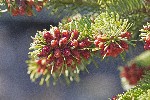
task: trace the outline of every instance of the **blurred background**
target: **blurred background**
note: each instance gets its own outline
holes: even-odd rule
[[[30,44],[32,41],[31,36],[34,36],[37,30],[49,29],[51,25],[57,25],[61,18],[59,19],[54,16],[50,16],[47,14],[45,9],[43,9],[42,12],[36,14],[36,16],[29,17],[25,16],[21,16],[13,17],[8,14],[3,14],[0,18],[0,100],[107,100],[113,96],[123,92],[120,81],[119,74],[118,66],[122,66],[126,64],[126,61],[130,60],[143,51],[143,46],[140,44],[137,45],[136,48],[132,47],[127,53],[125,62],[121,58],[111,59],[106,59],[102,61],[100,59],[96,59],[99,65],[99,68],[97,68],[92,64],[88,65],[89,73],[83,71],[80,75],[81,80],[78,84],[74,82],[69,85],[66,85],[65,82],[59,81],[56,86],[50,85],[50,87],[43,86],[39,86],[38,83],[32,83],[27,72],[27,65],[24,61],[28,60],[28,55]]]

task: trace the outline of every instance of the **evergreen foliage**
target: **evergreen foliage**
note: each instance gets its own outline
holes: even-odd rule
[[[39,12],[44,7],[50,10],[50,15],[57,15],[58,18],[63,17],[62,22],[59,23],[58,27],[60,30],[59,39],[57,36],[53,36],[53,39],[47,41],[47,38],[44,37],[45,32],[53,32],[49,35],[56,35],[54,31],[55,31],[55,27],[51,27],[49,31],[45,30],[42,32],[37,32],[34,38],[32,36],[33,42],[31,45],[29,55],[30,60],[27,61],[28,66],[28,74],[30,74],[30,80],[34,81],[39,78],[40,80],[39,84],[42,85],[45,81],[48,86],[49,84],[50,77],[53,77],[54,81],[54,85],[61,75],[63,75],[67,83],[74,80],[79,81],[79,71],[87,70],[86,65],[93,61],[97,65],[93,58],[99,50],[102,57],[109,56],[116,57],[123,52],[127,50],[130,44],[134,41],[145,41],[144,49],[148,51],[146,51],[131,61],[135,63],[141,67],[145,67],[150,66],[150,28],[149,23],[141,29],[143,25],[146,25],[146,22],[150,22],[150,0],[46,0],[40,1],[36,0],[32,1],[28,0],[24,0],[22,5],[22,1],[14,0],[0,0],[0,13],[2,14],[5,12],[10,12],[10,14],[14,16],[21,15],[26,15],[30,16],[33,15],[33,6]],[[65,45],[71,50],[77,49],[82,52],[80,53],[81,57],[81,64],[76,60],[78,60],[73,53],[71,60],[71,65],[66,65],[67,59],[64,53],[62,58],[63,62],[60,68],[56,68],[53,73],[55,60],[50,62],[52,63],[47,63],[45,60],[49,59],[54,53],[58,48],[62,50],[67,48],[63,47],[51,48],[51,52],[47,46],[53,46],[50,44],[54,39],[59,41],[64,37],[67,38],[67,42]],[[116,100],[150,100],[150,71],[146,71],[144,76],[138,83],[138,85],[124,93],[117,96]],[[75,47],[70,44],[74,39],[72,33],[77,31],[81,34],[74,40],[82,43],[82,47],[78,46]],[[69,39],[65,36],[63,37],[63,30],[69,32]],[[130,33],[126,31],[129,29],[133,34],[131,39]],[[76,69],[72,68],[72,62],[76,65],[75,68]],[[46,55],[39,56],[39,54],[44,52]],[[37,61],[42,61],[39,66]],[[59,57],[55,57],[56,63]],[[80,15],[76,17],[69,17],[76,15]],[[114,51],[118,51],[118,53],[114,54]],[[85,45],[88,41],[89,45]],[[39,68],[39,73],[36,72]],[[86,54],[82,53],[83,50]],[[140,35],[141,39],[138,39]],[[63,12],[64,16],[63,14],[59,12]],[[44,66],[44,69],[41,68]],[[52,64],[52,68],[50,67]]]

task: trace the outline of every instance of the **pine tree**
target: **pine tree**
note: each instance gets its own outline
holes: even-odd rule
[[[37,13],[34,12],[40,12],[44,8],[51,9],[50,15],[55,15],[62,20],[57,27],[51,26],[49,30],[38,31],[34,38],[32,37],[33,41],[31,44],[29,55],[29,60],[27,61],[28,67],[28,74],[30,74],[30,78],[33,82],[40,78],[40,85],[44,85],[44,81],[48,86],[50,78],[54,78],[53,79],[54,86],[62,75],[68,84],[72,81],[80,81],[79,77],[80,71],[87,71],[86,65],[93,63],[96,67],[98,66],[94,58],[98,56],[101,59],[105,59],[109,57],[117,58],[120,55],[123,61],[125,56],[126,52],[131,46],[135,46],[137,42],[143,42],[143,47],[146,51],[144,52],[130,61],[125,66],[120,68],[120,76],[124,82],[126,81],[128,85],[134,86],[126,92],[122,94],[119,94],[111,100],[150,100],[150,70],[149,72],[150,61],[150,0],[0,0],[0,13],[2,14],[6,12],[10,13],[13,16],[33,16]],[[59,13],[63,11],[64,15],[63,16]]]

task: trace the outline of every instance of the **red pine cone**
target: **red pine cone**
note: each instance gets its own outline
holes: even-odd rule
[[[51,45],[52,48],[54,48],[58,47],[58,40],[52,40],[50,41],[49,41]],[[47,42],[48,42],[48,41],[47,40]]]
[[[57,48],[58,49],[54,49],[54,57],[57,58],[62,57],[61,50]]]
[[[19,13],[19,8],[17,6],[16,8],[12,8],[11,12],[13,16],[17,16]]]
[[[27,0],[17,1],[15,2],[11,0],[7,0],[6,2],[8,7],[8,12],[9,10],[12,14],[12,16],[25,15],[26,14],[28,16],[32,16],[33,14],[33,9],[31,8],[35,7],[36,11],[39,12],[41,11],[43,7],[43,3],[46,2],[47,2],[47,0],[43,1],[39,1],[35,2],[34,0],[29,0],[31,1]]]
[[[150,26],[146,26],[145,25],[144,30],[150,31]]]
[[[110,100],[117,100],[117,96],[115,96]]]
[[[101,34],[97,36],[96,37],[94,43],[96,47],[98,47],[100,50],[100,54],[105,57],[105,56],[109,56],[116,57],[121,53],[126,50],[128,50],[128,44],[124,41],[119,39],[117,40],[118,39],[112,36],[113,37],[108,37],[105,35],[101,35]],[[129,32],[126,32],[120,35],[122,36],[119,37],[123,38],[130,39],[131,35]]]
[[[78,40],[74,39],[75,40],[72,40],[70,45],[76,48],[77,46],[78,48]]]
[[[99,46],[101,50],[100,52],[102,56],[109,56],[116,57],[117,56],[124,51],[128,49],[128,45],[126,44],[124,43],[126,42],[120,41],[121,42],[117,44],[115,43],[110,43],[110,45],[106,47],[106,45],[105,47],[103,43],[99,43]]]
[[[73,30],[71,34],[73,34],[73,39],[77,39],[79,35],[79,32],[77,30]]]
[[[150,44],[146,43],[145,42],[144,49],[146,50],[150,50]]]
[[[147,25],[142,27],[144,28],[140,30],[142,32],[140,36],[142,37],[142,41],[143,39],[145,43],[144,46],[145,51],[146,50],[150,50],[150,23],[147,23]]]
[[[41,73],[41,69],[46,68],[49,70],[52,70],[53,67],[53,72],[59,70],[60,70],[61,67],[63,67],[63,65],[68,65],[66,66],[72,68],[73,71],[77,65],[80,64],[81,60],[81,58],[85,58],[87,60],[91,55],[90,56],[90,51],[83,48],[89,47],[91,44],[90,40],[88,38],[78,41],[77,39],[79,35],[79,32],[77,30],[71,31],[73,32],[65,31],[67,30],[61,32],[58,28],[54,28],[53,32],[51,32],[55,34],[54,35],[49,32],[45,32],[43,35],[44,40],[46,41],[46,45],[42,47],[42,49],[40,53],[38,54],[39,60],[39,62],[44,58],[46,61],[45,65],[39,64],[41,63],[36,63],[40,66],[39,69]],[[71,37],[73,36],[74,38]],[[42,67],[45,66],[47,67]]]
[[[122,33],[120,36],[123,38],[130,39],[131,37],[131,33],[129,32],[124,32],[126,33]]]
[[[45,32],[43,36],[44,38],[44,39],[48,40],[52,40],[53,38],[53,36],[49,33],[51,32],[46,32],[46,34]]]
[[[145,38],[145,42],[144,49],[146,50],[150,50],[150,36],[148,36]]]
[[[144,70],[149,70],[147,69],[142,67],[142,68],[136,66],[136,64],[132,64],[131,66],[127,66],[123,67],[123,70],[121,70],[120,75],[120,77],[124,77],[128,80],[130,85],[136,85],[138,81],[142,78],[142,75],[144,75]]]
[[[43,74],[46,68],[46,63],[47,65],[46,60],[47,59],[39,59],[41,60],[37,60],[36,64],[37,62],[38,66],[37,72]]]

